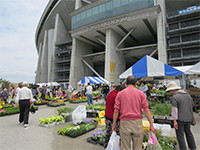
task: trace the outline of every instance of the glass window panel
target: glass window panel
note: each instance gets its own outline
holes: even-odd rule
[[[77,14],[76,17],[76,21],[80,21],[80,14]]]
[[[95,15],[99,13],[98,11],[98,7],[91,8],[93,9],[93,15]]]
[[[99,6],[99,12],[102,13],[100,12],[105,12],[105,4],[103,4]]]
[[[128,0],[131,2],[129,3],[136,2],[136,0]]]
[[[120,5],[120,0],[113,0],[113,8],[119,7]]]
[[[87,12],[87,17],[93,16],[92,15],[92,9],[88,9]]]
[[[86,17],[86,11],[85,11],[81,13],[81,19],[85,19]]]
[[[106,7],[106,10],[108,10],[112,9],[112,1],[105,3]]]
[[[129,0],[122,0],[121,3],[123,5],[125,5],[129,3]]]

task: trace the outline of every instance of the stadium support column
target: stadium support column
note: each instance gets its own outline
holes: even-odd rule
[[[40,83],[41,73],[41,64],[42,50],[42,43],[40,43],[39,48],[38,62],[37,67],[36,75],[35,79],[35,83]]]
[[[40,81],[41,83],[45,83],[47,82],[47,78],[48,74],[47,75],[48,71],[47,73],[48,66],[47,61],[48,63],[47,59],[48,61],[48,44],[47,35],[47,31],[45,31],[43,45],[42,51],[41,62],[41,76]]]
[[[50,29],[49,31],[48,29],[48,77],[47,81],[50,82],[53,80],[50,80],[51,74],[51,70],[52,60],[54,53],[53,54],[54,50],[53,52],[54,46],[53,47],[54,43],[53,44],[54,37],[54,29]]]
[[[157,34],[158,50],[158,59],[163,62],[166,63],[167,63],[167,59],[166,42],[166,15],[165,0],[155,0],[156,4],[156,5],[160,5],[161,9],[161,11],[158,15],[157,20]]]
[[[119,76],[125,69],[125,60],[123,56],[123,55],[116,51],[116,47],[119,42],[121,39],[121,38],[116,32],[111,29],[107,29],[106,32],[106,44],[105,61],[105,79],[111,82],[115,83],[119,83]]]
[[[76,10],[81,7],[82,7],[82,0],[75,0],[75,10]]]
[[[71,39],[68,32],[67,31],[63,22],[62,19],[59,14],[56,14],[55,22],[54,35],[53,34],[54,38],[52,42],[51,40],[52,43],[48,43],[52,46],[51,64],[50,71],[49,82],[51,82],[56,81],[56,77],[55,70],[57,69],[56,66],[55,61],[56,63],[56,48],[55,43],[64,43],[68,41],[71,41]]]
[[[85,66],[81,59],[83,55],[89,54],[92,53],[92,46],[75,38],[73,38],[72,47],[71,61],[70,66],[70,73],[69,84],[74,88],[78,87],[77,86],[77,84],[84,76],[88,75],[92,76],[93,75],[92,71]],[[94,66],[90,63],[89,63],[92,68]]]

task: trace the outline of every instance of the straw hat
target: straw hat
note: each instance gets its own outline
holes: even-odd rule
[[[181,87],[179,87],[175,82],[171,82],[167,84],[167,87],[166,91],[175,90],[181,89]]]

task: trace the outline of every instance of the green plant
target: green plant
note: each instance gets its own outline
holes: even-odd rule
[[[164,103],[166,104],[158,103],[154,106],[156,107],[153,109],[153,114],[155,115],[164,116],[171,115],[172,107],[172,106],[173,105],[169,104]]]
[[[61,115],[63,113],[71,113],[75,110],[74,109],[68,106],[64,108],[61,108],[57,109],[58,113],[58,115]]]

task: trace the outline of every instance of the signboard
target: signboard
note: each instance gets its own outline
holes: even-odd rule
[[[100,125],[105,125],[105,111],[102,111],[98,112],[99,119],[100,118],[101,118],[99,122]]]

